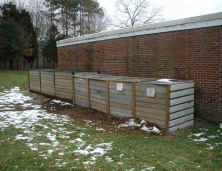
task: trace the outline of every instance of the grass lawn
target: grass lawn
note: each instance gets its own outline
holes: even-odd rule
[[[212,170],[218,171],[222,169],[222,130],[217,126],[202,123],[192,129],[188,129],[182,130],[174,135],[155,136],[144,133],[117,131],[107,131],[89,127],[67,117],[49,113],[38,105],[34,104],[31,98],[22,95],[18,89],[10,90],[13,86],[20,86],[25,89],[27,80],[27,73],[21,72],[0,71],[0,87],[4,87],[0,92],[0,170],[91,170],[127,170],[131,171],[135,170],[174,170],[178,171],[193,170]],[[19,101],[26,97],[24,104],[19,104]],[[14,98],[8,100],[4,100],[5,97]]]
[[[0,69],[0,90],[4,89],[8,89],[14,87],[14,86],[18,86],[23,89],[27,88],[28,74],[27,76],[28,72],[22,71],[1,71]]]

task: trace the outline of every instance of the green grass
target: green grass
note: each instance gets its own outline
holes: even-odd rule
[[[71,153],[77,148],[77,144],[70,144],[68,140],[60,139],[57,140],[68,149],[57,149],[49,158],[45,159],[39,156],[38,152],[32,151],[26,146],[23,140],[15,140],[14,137],[21,132],[13,128],[7,128],[4,132],[0,132],[0,141],[1,139],[0,147],[1,151],[0,156],[0,170],[16,170],[17,167],[21,170],[25,169],[30,170],[47,170],[50,168],[53,170],[70,170],[70,168],[79,169],[81,170],[89,168],[93,170],[99,169],[108,170],[127,170],[133,168],[136,170],[140,170],[144,168],[155,167],[155,170],[220,170],[222,167],[222,151],[221,146],[217,147],[213,150],[208,150],[206,143],[197,143],[189,140],[188,136],[190,132],[186,130],[181,132],[179,135],[175,136],[161,137],[155,136],[120,133],[99,133],[92,129],[77,125],[74,122],[72,126],[68,124],[63,127],[69,130],[76,131],[75,134],[70,135],[71,139],[77,138],[79,133],[83,132],[87,135],[91,136],[81,138],[87,143],[82,147],[83,149],[90,144],[95,147],[97,143],[106,142],[113,142],[112,146],[112,150],[103,156],[97,158],[96,164],[92,166],[83,165],[83,162],[90,159],[91,155],[84,156],[76,153]],[[37,144],[41,142],[45,142],[47,138],[43,137],[37,137],[31,141]],[[215,135],[215,128],[210,128],[204,136]],[[67,163],[64,167],[58,167],[59,162],[58,158]],[[114,161],[110,163],[105,160],[105,156],[110,156]],[[212,140],[209,143],[213,144],[217,142],[221,142],[221,136],[220,139]],[[46,151],[47,147],[39,148],[40,153]],[[64,156],[60,159],[58,155],[59,152],[64,152]],[[87,128],[80,131],[78,128]],[[123,153],[123,157],[119,156]],[[195,131],[199,132],[198,129]]]
[[[23,89],[26,89],[28,84],[28,72],[22,71],[4,71],[0,70],[0,91],[4,89],[8,89],[13,87],[16,86],[17,86]]]
[[[154,170],[191,171],[189,170],[212,171],[219,171],[222,167],[222,138],[222,130],[216,126],[202,124],[197,128],[187,130],[183,130],[176,135],[162,136],[154,136],[147,134],[143,134],[120,132],[113,132],[109,133],[96,131],[95,128],[89,128],[74,121],[70,121],[61,125],[59,120],[42,119],[35,125],[29,128],[36,136],[29,142],[26,140],[15,140],[16,135],[23,134],[27,136],[22,129],[17,129],[13,127],[9,127],[3,130],[1,128],[1,123],[5,119],[0,116],[0,170],[8,171],[19,170],[99,170],[129,170],[133,168],[138,171],[147,168],[155,167]],[[73,152],[79,148],[84,149],[90,145],[94,148],[99,144],[112,142],[112,150],[108,150],[104,156],[98,156],[95,165],[87,165],[82,163],[90,160],[93,154],[83,155]],[[15,72],[0,72],[0,87],[3,83],[6,88],[16,86],[22,86],[24,89],[27,81],[27,72]],[[51,143],[46,135],[53,132],[53,130],[57,130],[56,134],[56,138],[60,145],[54,148],[54,152],[45,159],[41,156],[53,147],[42,146],[38,143]],[[193,140],[198,138],[193,135],[193,133],[199,133],[204,132],[203,138],[208,138],[208,142],[194,142]],[[80,137],[85,143],[81,146],[77,143],[70,144],[70,140],[74,140]],[[31,143],[38,147],[38,151],[32,151],[26,144]],[[73,132],[69,135],[69,139],[62,138],[61,136],[66,135],[62,129]],[[106,161],[106,157],[112,158],[113,162],[110,163]],[[60,151],[65,155],[59,156]],[[210,145],[215,148],[209,150]],[[80,133],[84,133],[84,136],[80,136]],[[209,136],[217,136],[213,138],[209,138]],[[62,165],[65,161],[66,165]],[[43,127],[43,125],[48,127]]]

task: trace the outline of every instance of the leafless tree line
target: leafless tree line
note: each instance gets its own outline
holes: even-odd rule
[[[132,28],[138,26],[144,25],[145,24],[152,23],[157,21],[162,20],[162,18],[160,14],[161,10],[161,7],[156,7],[152,4],[151,0],[117,0],[115,4],[116,8],[116,13],[114,16],[114,18],[111,24],[117,27],[122,28]]]

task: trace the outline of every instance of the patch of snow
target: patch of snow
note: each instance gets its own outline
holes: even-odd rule
[[[124,127],[139,127],[142,125],[137,123],[136,124],[135,119],[129,119],[129,121],[127,121],[124,123],[122,123],[118,126],[119,128]]]
[[[137,124],[134,119],[129,119],[128,124],[131,128],[131,126],[140,127],[141,125],[142,124]]]
[[[76,132],[74,131],[63,131],[63,133],[68,135],[73,134]]]
[[[141,120],[140,123],[140,125],[145,124],[146,124],[148,123],[144,120]]]
[[[118,125],[118,128],[125,127],[129,127],[129,125],[125,123],[122,123]]]
[[[60,156],[64,156],[64,152],[61,152],[57,154]]]
[[[39,145],[44,146],[50,146],[52,144],[48,143],[39,143]]]
[[[112,142],[108,143],[102,143],[95,145],[98,147],[105,147],[103,146],[111,147],[112,146]]]
[[[60,100],[54,100],[56,99],[52,100],[51,99],[51,103],[60,104],[58,105],[65,106],[72,106],[72,104],[70,103],[64,102]]]
[[[142,169],[142,171],[151,170],[153,170],[157,167],[147,167],[149,168]]]
[[[80,133],[79,136],[82,137],[86,134],[84,133]]]
[[[87,161],[82,163],[85,165],[94,165],[96,163],[92,161]]]
[[[108,156],[107,157],[106,155],[105,160],[110,163],[113,162],[113,159]]]
[[[103,148],[98,148],[100,147],[96,148],[92,151],[91,150],[90,154],[95,154],[99,156],[102,156],[106,154],[107,152],[107,150]]]
[[[84,155],[86,155],[90,154],[88,150],[76,150],[72,152],[77,153]]]
[[[49,155],[50,155],[55,151],[51,149],[47,151]]]
[[[38,151],[38,148],[36,147],[31,147],[30,149],[33,151]]]
[[[136,169],[132,168],[127,171],[134,171]]]
[[[76,140],[70,140],[69,143],[71,144],[75,144],[76,142]]]
[[[52,135],[51,133],[48,133],[46,136],[50,141],[55,142],[56,140],[56,135]]]
[[[33,147],[34,145],[30,143],[26,144],[28,147]]]
[[[90,157],[89,164],[92,164],[96,162],[97,157],[105,155],[108,151],[112,150],[112,142],[105,144],[103,140],[96,145],[89,145],[85,147],[87,141],[83,141],[81,138],[82,136],[91,136],[83,132],[86,128],[76,126],[75,130],[81,130],[76,139],[70,140],[70,134],[77,134],[77,131],[71,131],[65,128],[66,124],[70,124],[72,121],[70,117],[57,115],[58,114],[49,113],[39,105],[31,104],[32,98],[24,95],[20,92],[19,88],[15,88],[9,91],[5,91],[0,94],[0,105],[3,109],[7,107],[14,110],[15,106],[21,106],[25,111],[11,111],[0,112],[0,128],[1,132],[4,128],[14,127],[20,129],[22,132],[14,137],[17,140],[22,140],[26,141],[26,145],[33,151],[37,151],[39,155],[45,159],[47,159],[53,152],[57,152],[59,156],[64,156],[64,149],[68,149],[67,145],[60,138],[64,139],[68,139],[70,146],[75,146],[75,152],[84,155],[89,155]],[[37,142],[32,142],[35,137],[47,138],[50,141]],[[130,120],[128,125],[135,125],[134,120]],[[113,160],[109,157],[105,157],[107,161],[110,162]],[[87,120],[87,123],[92,124],[93,121]],[[61,103],[58,101],[53,101],[53,103]],[[44,150],[41,148],[37,148],[43,146],[44,146]],[[102,128],[96,128],[98,129],[102,130]]]
[[[89,159],[92,161],[96,161],[96,157],[93,156]]]
[[[144,125],[141,127],[141,131],[142,130],[146,132],[151,132],[159,134],[160,132],[160,130],[154,126],[155,127],[148,127]]]
[[[105,131],[105,129],[101,128],[96,128],[96,131]]]
[[[141,127],[140,129],[143,131],[148,132],[152,132],[158,134],[161,132],[158,128],[154,126],[155,127],[149,127],[145,126],[147,125],[147,122],[144,120],[140,121],[140,123],[138,123],[134,120],[136,119],[128,119],[130,120],[124,123],[122,123],[118,125],[118,128],[125,127]]]
[[[78,142],[82,142],[84,141],[80,138],[76,138],[78,139],[76,139],[74,140]]]
[[[27,137],[21,134],[17,135],[16,135],[15,139],[18,140],[26,140],[30,141],[34,138],[30,137]]]
[[[13,104],[14,105],[16,105],[21,104],[21,105],[28,101],[32,100],[32,98],[28,96],[24,96],[21,92],[20,94],[20,88],[18,87],[14,87],[16,88],[12,88],[10,91],[6,91],[2,92],[1,96],[0,97],[0,102],[1,106],[3,104],[5,106]],[[4,106],[3,108],[4,111]]]
[[[85,150],[89,151],[89,150],[93,149],[91,145],[88,145]]]
[[[173,82],[169,79],[160,79],[156,81],[163,82],[171,83]]]
[[[202,132],[200,133],[193,134],[194,136],[199,137],[205,134]]]
[[[70,137],[68,136],[62,135],[57,136],[62,139],[70,139]]]
[[[193,141],[198,142],[205,142],[209,140],[206,138],[201,138],[199,139],[193,139]]]
[[[169,161],[170,164],[174,164],[175,166],[175,162],[171,161]]]
[[[212,135],[207,137],[211,139],[218,138],[218,136]]]
[[[208,150],[213,150],[214,148],[215,147],[211,146],[206,149]]]

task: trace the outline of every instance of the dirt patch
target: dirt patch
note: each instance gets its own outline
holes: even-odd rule
[[[97,131],[102,132],[125,132],[129,133],[150,134],[156,134],[157,133],[142,131],[141,128],[143,126],[153,127],[153,126],[157,127],[157,126],[151,123],[145,123],[140,125],[142,126],[138,126],[120,127],[120,124],[126,123],[130,118],[120,118],[114,117],[110,115],[91,109],[80,107],[76,105],[66,104],[60,105],[62,104],[54,103],[53,101],[49,101],[43,105],[43,107],[50,112],[63,115],[67,115],[69,116],[77,122],[81,124],[87,125],[89,127],[96,128]],[[139,123],[142,121],[136,118],[134,123]],[[165,135],[165,133],[161,133],[157,135]]]

